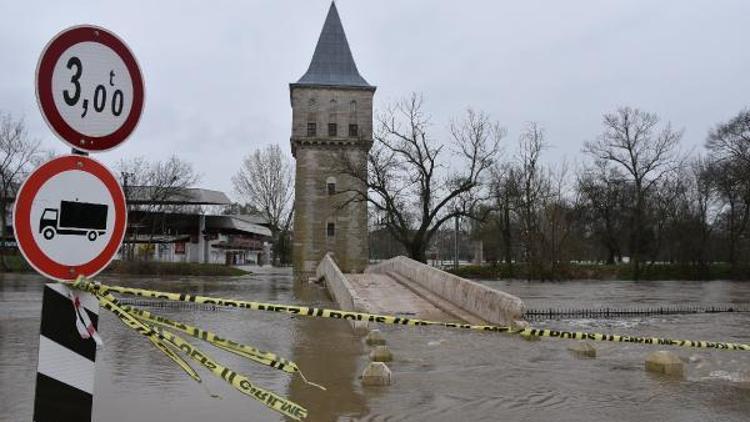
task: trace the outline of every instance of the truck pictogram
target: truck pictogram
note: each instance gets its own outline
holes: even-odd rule
[[[40,219],[39,231],[45,239],[49,240],[53,239],[55,235],[71,235],[86,236],[88,240],[93,242],[101,235],[106,234],[106,229],[108,206],[104,204],[68,201],[61,200],[59,208],[45,208]]]

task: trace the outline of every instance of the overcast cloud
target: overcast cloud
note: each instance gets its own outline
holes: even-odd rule
[[[423,92],[438,136],[442,136],[451,116],[458,116],[468,106],[487,111],[509,129],[508,144],[512,151],[522,124],[533,119],[545,125],[552,148],[548,157],[578,159],[583,141],[594,138],[600,130],[601,114],[627,104],[653,112],[685,130],[684,147],[701,149],[708,129],[750,105],[749,0],[671,1],[602,0],[580,1],[460,1],[456,0],[374,1],[338,0],[337,5],[360,73],[377,88],[375,103],[381,105],[414,91]],[[67,26],[85,23],[96,24],[114,31],[130,45],[146,77],[146,106],[139,127],[123,147],[94,156],[111,165],[121,158],[142,154],[151,159],[163,159],[174,153],[193,164],[203,176],[201,186],[231,192],[230,178],[239,166],[242,156],[257,147],[277,142],[289,153],[290,117],[288,83],[295,81],[306,71],[328,8],[328,0],[206,1],[1,1],[0,6],[0,109],[26,118],[30,133],[61,153],[67,150],[46,127],[36,105],[33,82],[38,56],[48,40]]]

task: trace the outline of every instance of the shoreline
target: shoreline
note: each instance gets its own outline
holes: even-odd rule
[[[161,276],[202,276],[233,277],[253,274],[253,272],[235,267],[218,264],[181,263],[169,262],[141,261],[126,261],[114,260],[99,274],[104,275],[138,275]],[[5,256],[5,261],[8,268],[3,272],[7,274],[12,273],[34,273],[36,272],[25,260],[22,256],[16,255]]]
[[[599,280],[604,281],[621,280],[634,281],[632,267],[628,264],[562,264],[552,268],[529,268],[526,264],[470,265],[462,266],[457,269],[445,269],[451,274],[470,279],[479,279],[491,281],[527,279],[537,281]],[[682,264],[657,264],[645,265],[641,270],[639,281],[698,281],[731,280],[745,281],[750,280],[750,267],[743,266],[733,269],[729,264],[721,263],[715,263],[701,266]]]

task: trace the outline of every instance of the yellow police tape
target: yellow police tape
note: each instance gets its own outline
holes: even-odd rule
[[[423,320],[386,315],[301,306],[272,304],[266,303],[191,295],[116,286],[109,286],[79,278],[72,286],[94,293],[106,293],[110,292],[165,300],[186,302],[273,312],[285,313],[303,316],[329,318],[399,325],[422,326],[438,326],[492,332],[517,334],[528,337],[545,337],[606,342],[631,343],[654,345],[663,345],[724,350],[750,351],[750,345],[738,343],[683,340],[666,338],[626,336],[583,332],[574,332],[532,328],[517,328],[508,326],[478,325]]]
[[[198,339],[202,340],[216,347],[262,364],[291,374],[298,373],[305,383],[316,387],[326,391],[325,387],[307,380],[304,375],[295,362],[286,359],[271,352],[263,351],[256,348],[227,339],[221,337],[210,331],[179,322],[173,321],[164,317],[153,314],[147,311],[129,306],[121,306],[124,310],[142,321],[174,329]]]
[[[295,420],[303,420],[307,415],[307,409],[285,398],[256,386],[251,383],[248,378],[220,364],[208,355],[180,337],[166,330],[154,326],[150,326],[140,321],[125,309],[118,302],[109,292],[100,291],[91,291],[98,299],[100,304],[104,309],[112,311],[127,326],[149,338],[157,347],[174,361],[194,379],[200,383],[200,378],[194,370],[183,360],[172,352],[162,341],[183,352],[193,360],[201,364],[216,376],[224,380],[237,390],[261,402],[268,407]]]
[[[155,330],[139,321],[119,307],[115,298],[109,294],[96,294],[97,299],[102,307],[113,312],[126,326],[147,337],[149,341],[153,344],[168,357],[172,360],[193,379],[198,382],[201,382],[201,378],[193,368],[178,355],[173,352],[165,343],[166,339],[162,338]]]

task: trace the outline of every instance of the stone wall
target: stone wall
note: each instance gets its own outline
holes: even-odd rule
[[[365,310],[360,304],[360,300],[346,278],[332,258],[330,254],[326,254],[316,269],[316,278],[323,279],[327,289],[340,308],[344,310],[361,312]]]
[[[292,139],[302,139],[307,138],[307,123],[317,123],[317,138],[324,138],[345,141],[351,141],[348,130],[349,124],[357,124],[359,132],[357,138],[365,142],[372,140],[373,99],[374,89],[337,87],[295,87],[291,90],[292,116]],[[329,123],[337,123],[338,133],[336,137],[329,137],[327,132]]]
[[[468,312],[490,323],[500,325],[526,325],[523,317],[525,306],[521,299],[515,296],[451,274],[403,256],[399,256],[370,267],[365,271],[369,273],[379,273],[386,274],[390,272],[396,273],[404,277]]]

